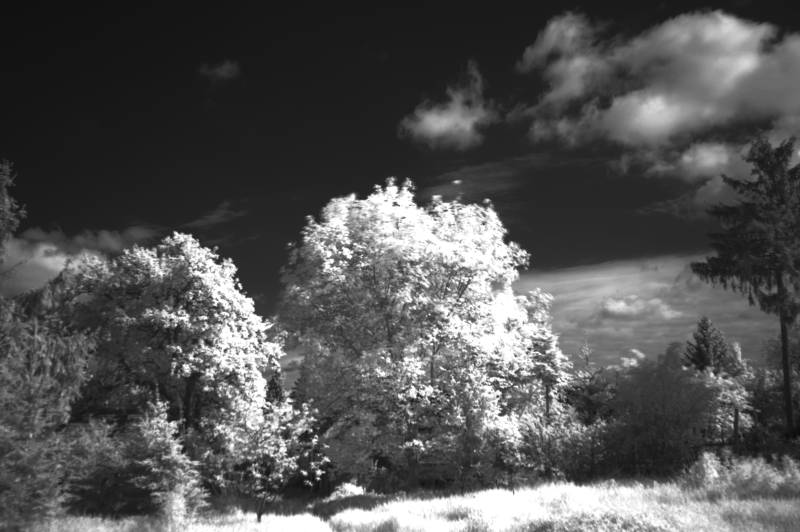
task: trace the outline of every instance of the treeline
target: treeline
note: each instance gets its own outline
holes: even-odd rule
[[[550,323],[550,296],[538,290],[518,296],[511,289],[529,255],[511,241],[491,204],[471,205],[434,198],[427,206],[415,202],[413,185],[388,182],[363,200],[352,196],[332,200],[317,219],[309,219],[282,272],[283,290],[275,319],[259,317],[237,278],[235,265],[189,235],[175,233],[151,247],[136,246],[111,257],[90,253],[75,258],[59,276],[40,290],[0,301],[0,511],[4,525],[20,528],[60,512],[114,515],[159,514],[178,522],[205,505],[209,495],[234,495],[258,501],[258,518],[274,497],[306,490],[323,495],[344,479],[383,492],[420,488],[464,489],[487,485],[514,485],[537,478],[585,479],[613,475],[668,475],[682,470],[709,446],[741,453],[797,453],[797,441],[786,438],[786,381],[789,385],[789,407],[797,401],[797,357],[780,371],[753,368],[707,319],[702,319],[690,344],[674,344],[657,360],[624,359],[614,367],[595,367],[587,345],[574,366],[561,351]],[[0,172],[0,240],[5,243],[24,213],[7,193],[13,179],[9,164]],[[279,361],[287,350],[302,356],[299,379],[285,390]],[[789,329],[781,352],[790,353]]]

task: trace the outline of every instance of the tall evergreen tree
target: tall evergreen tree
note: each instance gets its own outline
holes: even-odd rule
[[[734,204],[713,206],[708,212],[720,222],[722,230],[711,235],[711,244],[716,253],[716,257],[708,257],[705,261],[692,264],[692,270],[704,280],[746,294],[751,305],[757,304],[765,312],[776,315],[780,323],[783,377],[784,410],[787,436],[796,434],[793,407],[788,331],[800,311],[800,165],[791,165],[795,142],[793,137],[773,148],[765,138],[756,138],[744,159],[752,165],[752,179],[738,180],[723,176],[724,181],[739,195],[740,201]]]

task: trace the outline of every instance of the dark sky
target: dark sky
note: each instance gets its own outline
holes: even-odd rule
[[[14,162],[19,176],[14,195],[27,205],[28,216],[17,239],[19,254],[30,253],[33,283],[37,257],[44,257],[41,272],[53,270],[52,255],[90,248],[111,251],[134,242],[150,242],[173,229],[191,232],[236,261],[244,287],[266,315],[273,310],[286,243],[297,238],[306,215],[315,214],[330,198],[354,192],[364,195],[389,176],[414,178],[423,199],[434,192],[471,201],[491,197],[512,238],[532,253],[532,271],[524,275],[520,286],[539,283],[556,294],[556,320],[567,348],[587,336],[606,350],[657,349],[670,339],[682,340],[700,312],[667,296],[691,259],[706,251],[706,234],[714,225],[701,215],[707,199],[724,198],[712,179],[720,171],[736,172],[736,151],[754,131],[794,132],[794,101],[780,87],[800,87],[800,48],[793,39],[799,28],[796,15],[764,3],[739,2],[721,6],[669,2],[632,11],[620,7],[554,3],[525,11],[499,6],[355,10],[294,4],[290,11],[266,5],[199,7],[46,7],[4,8],[0,47],[2,57],[0,155]],[[724,90],[712,97],[692,73],[709,69],[686,60],[695,56],[721,67]],[[598,271],[613,271],[614,285],[582,298],[573,288]],[[789,64],[767,88],[749,80],[776,61]],[[729,305],[730,297],[709,292],[699,305],[709,312]],[[423,118],[438,110],[446,118],[444,130],[425,130]],[[659,279],[630,284],[626,271],[661,271]],[[559,299],[582,302],[583,313],[559,307]],[[663,100],[625,100],[630,93],[668,96]],[[742,342],[757,345],[758,329]],[[734,318],[720,315],[721,324],[735,326]],[[562,116],[572,120],[553,133]]]

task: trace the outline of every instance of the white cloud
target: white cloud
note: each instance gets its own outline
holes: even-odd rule
[[[545,77],[550,85],[550,90],[542,97],[545,103],[556,104],[581,97],[587,92],[594,78],[602,74],[606,64],[595,53],[595,40],[596,30],[584,15],[573,13],[567,13],[552,20],[539,35],[535,43],[526,48],[522,58],[517,62],[517,71],[528,73],[543,68]]]
[[[226,59],[220,62],[212,64],[205,64],[201,65],[198,71],[202,76],[213,82],[223,82],[233,80],[241,76],[241,69],[238,62]]]
[[[690,179],[718,176],[723,173],[739,175],[747,168],[739,168],[745,164],[740,154],[735,148],[723,143],[702,142],[693,144],[683,152],[678,160],[678,165],[683,175]]]
[[[624,171],[637,170],[646,175],[677,177],[698,184],[694,191],[679,198],[643,209],[650,212],[668,212],[681,216],[700,216],[709,205],[734,199],[732,191],[724,183],[719,174],[746,179],[751,173],[742,156],[745,141],[754,128],[768,128],[768,136],[775,142],[800,132],[800,33],[780,33],[775,25],[742,19],[722,11],[684,13],[633,36],[611,35],[601,39],[602,29],[582,16],[568,13],[552,20],[533,44],[526,49],[517,67],[524,72],[540,71],[548,85],[537,104],[514,114],[531,118],[530,136],[533,141],[556,139],[575,145],[601,140],[620,146],[624,152],[616,167]]]
[[[468,80],[466,84],[447,88],[448,101],[444,103],[422,102],[413,113],[402,120],[399,126],[399,133],[401,137],[409,136],[412,140],[426,144],[431,148],[444,148],[464,150],[478,146],[484,141],[480,128],[497,120],[497,115],[490,103],[483,99],[483,80],[475,62],[470,62],[468,66]]]

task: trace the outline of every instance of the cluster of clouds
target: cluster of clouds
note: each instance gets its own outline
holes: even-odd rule
[[[568,353],[577,353],[584,341],[588,341],[602,363],[615,364],[634,349],[651,357],[662,354],[670,343],[687,341],[701,316],[709,316],[731,341],[739,341],[746,357],[756,360],[761,358],[765,340],[777,337],[777,320],[749,305],[745,296],[706,284],[691,272],[689,264],[705,257],[699,256],[665,256],[646,259],[617,261],[545,272],[529,272],[522,275],[516,288],[521,291],[540,287],[554,296],[552,313],[554,329],[560,332],[562,349]]]
[[[528,136],[533,143],[557,142],[569,149],[602,142],[619,153],[614,165],[619,171],[682,179],[694,186],[694,193],[669,204],[654,206],[653,210],[699,210],[711,203],[729,199],[731,194],[719,176],[723,174],[746,179],[750,172],[743,158],[749,136],[756,128],[775,141],[800,132],[800,33],[781,32],[775,25],[743,19],[722,11],[704,11],[680,15],[634,35],[612,34],[607,24],[594,22],[580,13],[567,13],[551,20],[515,64],[518,74],[535,77],[542,89],[532,97],[533,103],[513,102],[502,118],[498,105],[484,97],[482,80],[474,62],[470,67],[470,84],[448,88],[448,101],[438,104],[424,103],[401,122],[401,130],[432,147],[466,149],[481,144],[485,126],[503,120],[509,122],[529,121]]]

